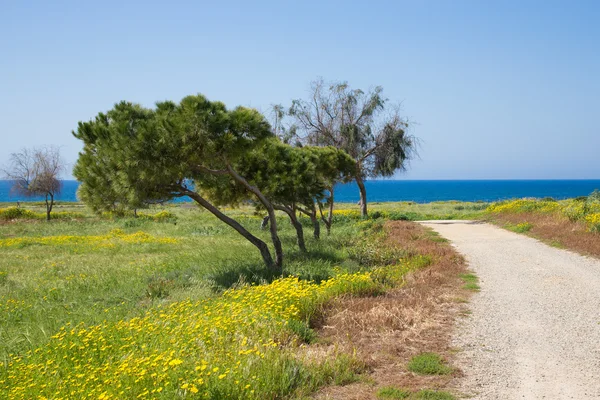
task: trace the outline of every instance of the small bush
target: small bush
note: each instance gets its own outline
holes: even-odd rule
[[[443,375],[451,373],[452,369],[445,364],[442,359],[438,354],[432,353],[423,353],[412,358],[408,365],[409,371],[419,374],[426,375]]]
[[[379,211],[374,211],[376,212],[373,212],[368,216],[372,219],[376,219],[383,218],[385,214]]]
[[[390,387],[384,387],[379,389],[376,394],[377,398],[382,399],[408,399],[411,394],[409,391],[389,386]]]
[[[6,220],[19,219],[39,219],[39,215],[27,209],[16,207],[10,207],[8,208],[0,209],[0,219]]]

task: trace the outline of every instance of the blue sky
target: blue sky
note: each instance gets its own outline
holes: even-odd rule
[[[380,84],[389,99],[402,102],[407,117],[416,122],[413,133],[422,139],[421,159],[413,162],[409,171],[396,177],[403,179],[539,179],[600,178],[600,123],[600,1],[391,1],[387,2],[311,1],[202,2],[160,1],[47,2],[0,0],[0,165],[6,163],[11,152],[38,144],[60,145],[65,160],[73,164],[81,145],[70,135],[79,120],[88,120],[123,99],[151,106],[157,100],[178,100],[188,94],[201,93],[232,106],[243,105],[266,110],[273,103],[289,104],[291,99],[305,97],[310,81],[320,76],[327,80],[345,80],[358,89]]]

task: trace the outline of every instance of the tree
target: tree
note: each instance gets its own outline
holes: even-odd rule
[[[64,163],[61,158],[59,149],[55,147],[49,146],[47,147],[28,149],[22,149],[20,152],[11,154],[10,163],[9,167],[4,170],[5,175],[7,179],[14,181],[12,189],[18,193],[27,197],[43,196],[45,198],[46,212],[46,219],[49,221],[55,201],[55,196],[60,193],[62,185],[60,175],[64,169]]]
[[[321,201],[326,198],[332,181],[339,179],[352,173],[354,166],[353,160],[344,151],[329,147],[317,147],[313,146],[293,147],[274,139],[268,141],[245,156],[236,167],[247,179],[251,184],[256,186],[270,199],[274,208],[287,214],[296,231],[298,247],[301,251],[306,252],[303,227],[298,217],[298,213],[304,213],[310,217],[313,223],[315,238],[319,237],[320,226],[316,213],[315,203]],[[235,191],[221,188],[219,192],[231,194]]]
[[[415,137],[407,133],[410,124],[400,113],[399,105],[388,105],[388,100],[383,97],[381,86],[365,92],[359,89],[353,89],[345,82],[335,82],[327,85],[323,80],[317,80],[311,84],[310,100],[294,100],[288,114],[294,117],[299,134],[306,143],[321,146],[333,146],[346,151],[355,161],[354,179],[359,187],[362,217],[366,217],[368,213],[366,188],[364,183],[367,178],[384,177],[392,176],[396,171],[405,169],[409,160],[416,154],[418,142]]]
[[[108,186],[107,205],[117,201],[129,206],[139,201],[166,201],[174,198],[187,196],[238,232],[259,250],[266,266],[279,272],[282,268],[283,253],[278,234],[273,205],[259,189],[251,184],[236,169],[235,164],[263,141],[274,137],[269,125],[262,115],[255,110],[241,107],[229,111],[223,103],[210,101],[202,95],[184,97],[179,104],[168,101],[157,103],[155,109],[147,109],[135,104],[122,102],[106,113],[99,113],[96,118],[87,122],[80,122],[74,136],[83,141],[84,146],[73,173],[82,183],[82,193],[86,191],[88,200]],[[270,231],[275,254],[274,260],[266,243],[251,233],[235,220],[224,214],[208,196],[225,179],[233,180],[265,207],[271,218]],[[97,178],[102,174],[108,177],[104,180]]]

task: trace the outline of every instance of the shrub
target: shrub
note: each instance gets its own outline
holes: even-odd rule
[[[47,214],[43,213],[37,213],[23,208],[17,207],[10,207],[8,208],[0,209],[0,219],[6,220],[21,219],[45,219]],[[78,219],[85,218],[84,214],[72,212],[54,212],[49,216],[53,219]]]
[[[39,219],[39,215],[27,209],[16,207],[10,207],[8,208],[0,209],[0,219],[8,220],[17,219]]]
[[[589,230],[592,232],[600,233],[600,213],[596,213],[588,215],[587,215],[585,219],[588,224]]]

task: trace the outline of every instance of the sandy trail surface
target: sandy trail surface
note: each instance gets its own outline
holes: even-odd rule
[[[466,257],[470,267],[480,279],[481,291],[473,297],[470,306],[472,314],[459,322],[454,338],[454,346],[461,350],[457,356],[457,363],[465,375],[459,384],[459,390],[475,399],[600,399],[600,261],[546,245],[534,239],[498,228],[488,224],[471,221],[427,221],[422,223],[451,241],[458,251]]]

